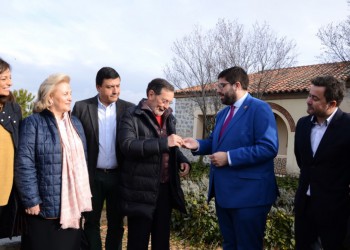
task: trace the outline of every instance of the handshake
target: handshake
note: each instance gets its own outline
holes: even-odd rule
[[[199,147],[199,145],[198,141],[193,138],[183,138],[175,134],[171,134],[168,138],[168,146],[171,147],[180,147],[196,151]],[[229,162],[228,161],[228,156],[227,152],[218,151],[208,156],[210,160],[212,165],[216,167],[221,167],[228,166]]]
[[[168,145],[169,147],[173,147],[177,146],[178,147],[182,147],[188,149],[194,150],[198,149],[199,143],[198,145],[198,141],[192,138],[183,138],[175,134],[170,134],[172,135],[168,136]]]
[[[171,134],[167,139],[168,139],[168,146],[171,147],[181,147],[194,150],[198,148],[199,144],[198,144],[197,140],[196,140],[192,138],[183,138],[175,134]],[[185,177],[189,172],[190,168],[190,166],[188,163],[184,162],[180,163],[180,175],[181,177]]]

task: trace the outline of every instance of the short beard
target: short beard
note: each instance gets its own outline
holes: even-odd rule
[[[237,99],[237,96],[235,92],[231,92],[229,93],[225,93],[222,100],[221,99],[222,104],[227,105],[231,105],[235,103]]]

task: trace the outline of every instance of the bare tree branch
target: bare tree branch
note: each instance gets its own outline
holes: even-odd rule
[[[236,21],[232,22],[220,19],[214,28],[204,32],[199,26],[195,27],[194,31],[180,40],[175,41],[172,48],[174,56],[169,64],[165,66],[164,72],[168,80],[174,83],[177,88],[190,90],[188,94],[198,105],[203,115],[203,137],[205,137],[214,125],[208,122],[208,110],[216,112],[222,107],[220,100],[216,97],[216,93],[212,83],[216,82],[218,73],[224,69],[235,66],[240,66],[244,68],[248,71],[259,71],[264,73],[259,81],[258,88],[254,90],[256,96],[261,98],[268,85],[270,78],[273,77],[269,70],[292,66],[295,62],[296,56],[294,52],[295,47],[295,43],[284,37],[280,38],[271,30],[270,26],[266,24],[260,25],[256,23],[253,27],[251,31],[245,32],[244,27]]]
[[[258,81],[257,86],[253,91],[253,94],[257,97],[261,99],[270,82],[272,75],[274,78],[277,74],[271,75],[270,70],[289,67],[295,64],[296,55],[294,51],[296,46],[293,41],[288,41],[286,37],[279,38],[271,29],[269,25],[265,23],[261,25],[257,23],[254,24],[250,32],[245,32],[243,26],[238,24],[237,22],[230,22],[220,19],[216,26],[216,39],[218,42],[217,60],[216,65],[223,69],[237,65],[243,67],[249,72],[262,72],[261,77]]]
[[[320,28],[316,36],[321,40],[322,46],[323,51],[320,57],[321,60],[326,62],[335,61],[350,61],[350,16],[348,16],[347,20],[343,21],[338,24],[334,24],[332,23]],[[350,3],[350,1],[347,2]]]
[[[178,89],[188,88],[199,86],[200,95],[193,95],[194,100],[199,106],[204,117],[203,122],[206,123],[207,105],[205,98],[210,90],[208,86],[214,81],[217,74],[213,65],[215,53],[215,42],[209,33],[204,33],[200,27],[196,27],[192,33],[180,40],[175,41],[172,50],[175,55],[172,59],[172,63],[165,67],[164,72],[168,80],[170,80]],[[205,123],[205,128],[207,127]]]

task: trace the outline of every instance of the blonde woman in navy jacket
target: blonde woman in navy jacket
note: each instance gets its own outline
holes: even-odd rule
[[[56,74],[48,77],[41,85],[38,92],[38,99],[34,105],[34,114],[24,119],[20,127],[20,135],[18,151],[15,167],[15,179],[26,214],[27,224],[28,229],[23,238],[22,247],[32,250],[79,250],[81,237],[79,227],[79,220],[82,212],[91,210],[91,196],[84,150],[85,146],[85,138],[82,125],[76,117],[70,116],[71,93],[69,76],[62,74]]]

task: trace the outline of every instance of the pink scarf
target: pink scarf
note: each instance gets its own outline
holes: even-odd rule
[[[89,180],[84,150],[82,142],[78,134],[72,124],[68,112],[66,112],[62,121],[58,121],[58,123],[62,122],[64,123],[59,125],[62,144],[62,154],[63,158],[62,163],[62,176],[61,199],[61,209],[60,222],[62,229],[71,228],[79,228],[79,222],[81,217],[81,213],[83,212],[92,210],[91,197],[92,197],[90,189]]]

